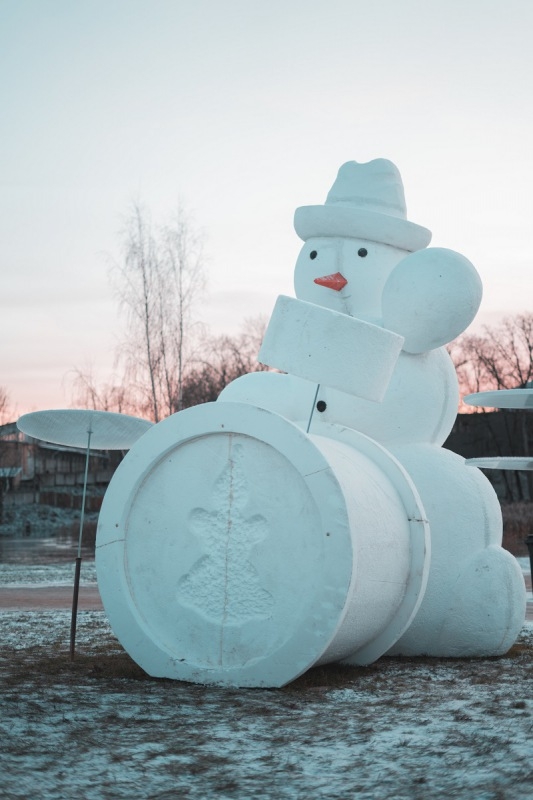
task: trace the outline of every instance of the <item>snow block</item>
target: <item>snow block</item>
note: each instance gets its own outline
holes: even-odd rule
[[[378,401],[383,399],[403,344],[402,336],[351,316],[304,301],[280,295],[277,301],[258,356],[260,362],[283,371],[369,400]]]

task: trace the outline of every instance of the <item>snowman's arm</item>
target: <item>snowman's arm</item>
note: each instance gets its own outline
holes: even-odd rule
[[[384,327],[405,337],[403,349],[409,353],[422,353],[439,347],[451,341],[466,329],[476,315],[482,296],[482,285],[478,274],[471,262],[460,254],[444,248],[428,248],[411,254],[398,263],[391,273],[384,287],[382,298],[382,318]]]

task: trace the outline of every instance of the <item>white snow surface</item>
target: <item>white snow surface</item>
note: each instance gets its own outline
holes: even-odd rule
[[[203,798],[376,798],[469,798],[491,800],[531,796],[533,768],[533,623],[526,622],[516,646],[503,658],[464,660],[438,659],[381,659],[371,666],[346,672],[335,682],[327,667],[318,671],[313,679],[277,690],[227,690],[124,674],[109,675],[109,665],[126,657],[110,629],[104,612],[79,612],[75,663],[68,662],[70,611],[1,612],[2,645],[0,652],[1,715],[0,796],[4,800],[37,796],[43,800],[77,797],[87,800]],[[3,585],[50,585],[64,579],[62,567],[3,566]],[[520,560],[525,572],[529,559]]]
[[[59,586],[72,586],[74,581],[75,564],[74,555],[70,563],[47,565],[0,564],[0,587],[13,588]],[[97,581],[94,561],[82,560],[80,575],[80,585],[95,585]]]

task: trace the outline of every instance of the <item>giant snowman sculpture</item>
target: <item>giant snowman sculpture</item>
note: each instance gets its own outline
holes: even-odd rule
[[[501,548],[502,526],[498,500],[484,475],[441,446],[454,425],[458,396],[456,375],[444,345],[464,330],[474,317],[481,299],[481,282],[471,262],[454,251],[428,248],[431,232],[407,220],[403,188],[398,170],[390,161],[379,159],[366,163],[344,163],[324,205],[300,207],[294,225],[304,244],[295,267],[296,298],[279,297],[260,353],[260,361],[284,372],[246,374],[225,389],[217,402],[185,410],[152,427],[131,449],[111,481],[100,515],[96,556],[99,587],[112,627],[129,654],[151,675],[230,686],[282,686],[314,665],[335,661],[365,665],[383,655],[485,656],[503,654],[515,641],[524,620],[525,588],[516,560]]]

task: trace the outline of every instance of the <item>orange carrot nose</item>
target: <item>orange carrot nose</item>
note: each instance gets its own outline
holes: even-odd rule
[[[348,282],[345,278],[341,273],[337,272],[337,273],[321,277],[315,278],[314,281],[316,284],[338,291],[342,290],[347,283]]]

